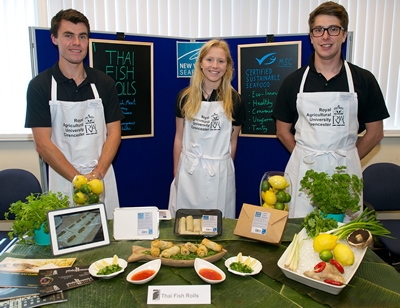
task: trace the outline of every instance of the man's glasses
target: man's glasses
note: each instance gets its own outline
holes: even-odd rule
[[[334,26],[327,27],[329,28],[318,27],[311,29],[311,31],[314,37],[320,37],[324,35],[325,31],[327,31],[330,36],[337,36],[340,34],[340,30],[343,30],[344,32],[344,27]]]

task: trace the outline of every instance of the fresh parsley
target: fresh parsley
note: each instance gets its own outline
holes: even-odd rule
[[[243,273],[252,273],[253,271],[253,269],[247,265],[243,263],[239,262],[234,262],[230,264],[230,268],[235,271]]]
[[[119,271],[122,270],[122,267],[117,264],[112,264],[114,265],[110,265],[106,266],[98,271],[97,274],[98,275],[108,275]]]
[[[320,234],[318,233],[329,231],[338,227],[338,225],[337,221],[331,218],[326,218],[326,219],[322,216],[321,211],[317,208],[315,208],[314,211],[307,215],[301,225],[301,228],[305,228],[308,236],[311,238],[314,238]]]

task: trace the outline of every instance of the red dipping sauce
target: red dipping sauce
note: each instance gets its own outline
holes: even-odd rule
[[[214,270],[212,269],[204,268],[199,270],[199,274],[205,278],[211,280],[221,280],[222,278],[221,274]]]
[[[133,281],[138,281],[146,279],[150,277],[155,274],[156,271],[151,269],[147,270],[144,270],[137,273],[132,276],[131,279]]]

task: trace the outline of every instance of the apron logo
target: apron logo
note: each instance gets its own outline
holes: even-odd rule
[[[211,117],[210,130],[221,130],[221,125],[220,120],[218,115],[214,113]]]
[[[339,105],[336,107],[334,107],[333,113],[333,117],[332,122],[333,120],[332,126],[345,126],[344,115],[344,108]]]
[[[95,121],[94,117],[89,114],[86,118],[85,116],[85,129],[86,135],[92,135],[97,134],[96,124]]]

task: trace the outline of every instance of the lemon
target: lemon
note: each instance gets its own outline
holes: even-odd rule
[[[105,267],[106,266],[108,266],[108,263],[104,264],[103,264],[102,260],[103,261],[102,259],[101,261],[97,261],[94,265],[95,269],[97,269],[97,271]]]
[[[80,189],[82,184],[87,184],[87,180],[85,176],[81,175],[76,175],[78,176],[75,176],[72,182],[75,188]]]
[[[278,190],[282,190],[286,188],[288,183],[287,184],[287,180],[282,176],[277,175],[269,178],[268,181],[273,188]]]
[[[346,244],[338,243],[333,250],[333,253],[334,257],[341,265],[346,266],[352,265],[354,262],[354,255],[352,251]]]
[[[90,187],[92,192],[96,194],[101,194],[104,190],[104,185],[102,181],[98,179],[93,179],[88,183]]]
[[[117,255],[115,255],[113,256],[112,265],[118,264],[118,259]]]
[[[334,236],[330,234],[320,234],[314,239],[313,243],[314,251],[318,252],[319,253],[324,250],[331,250],[335,248],[337,239],[338,239],[338,236]]]
[[[107,266],[111,265],[109,264],[103,259],[104,260],[99,261],[103,264],[101,265]]]
[[[266,203],[270,205],[274,205],[277,201],[277,197],[276,196],[273,192],[269,190],[264,193],[264,200]]]
[[[255,268],[257,264],[257,260],[255,258],[253,261],[248,264],[248,266],[252,268],[253,270]]]
[[[284,210],[287,211],[288,211],[288,207],[286,203],[285,206]]]
[[[263,207],[270,208],[274,208],[274,205],[270,205],[266,203],[265,204],[264,202]]]
[[[249,264],[251,260],[250,256],[248,256],[248,257],[244,262],[245,265],[249,265]]]
[[[86,202],[86,195],[84,193],[80,192],[79,192],[75,194],[74,193],[73,198],[74,202],[78,204],[82,204]]]
[[[237,262],[242,263],[243,263],[242,255],[241,251],[237,256]]]

